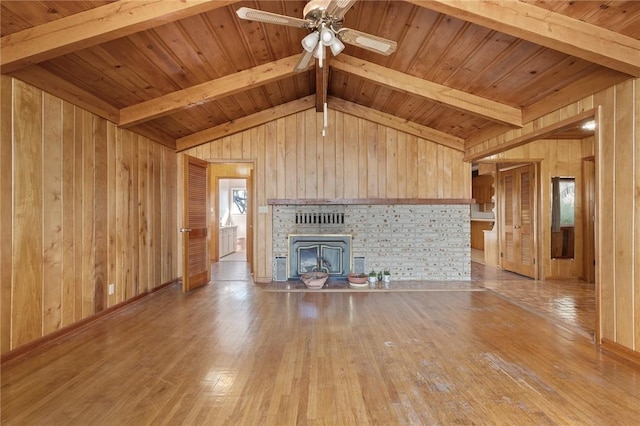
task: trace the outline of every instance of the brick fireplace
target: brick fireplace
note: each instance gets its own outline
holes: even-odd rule
[[[394,280],[436,280],[440,281],[469,280],[471,260],[470,249],[470,207],[468,203],[396,204],[315,204],[273,203],[273,213],[272,234],[274,262],[273,277],[277,276],[277,260],[291,262],[289,239],[291,235],[351,235],[350,269],[355,272],[390,269]],[[289,262],[289,271],[293,268]]]

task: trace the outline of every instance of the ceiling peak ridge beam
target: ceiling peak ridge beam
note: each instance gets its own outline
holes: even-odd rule
[[[158,26],[232,4],[238,1],[194,0],[120,0],[115,2],[4,36],[0,40],[0,67],[3,74],[34,64],[48,60]]]
[[[414,136],[448,147],[461,152],[465,152],[464,145],[464,139],[440,131],[414,122],[410,121],[367,107],[338,98],[329,95],[328,102],[329,108],[366,120],[391,128],[395,129]]]
[[[522,113],[520,109],[449,87],[397,71],[392,70],[370,62],[342,54],[332,59],[331,67],[377,83],[394,90],[413,95],[465,112],[485,118],[492,121],[511,126],[522,127]]]
[[[177,139],[176,144],[177,151],[179,152],[238,133],[280,118],[313,108],[315,105],[315,95],[311,95],[261,111],[251,115],[245,116],[217,126]]]
[[[169,115],[175,112],[228,96],[273,82],[290,76],[297,73],[294,69],[300,55],[294,55],[261,65],[181,90],[169,93],[165,95],[124,108],[120,110],[120,127],[129,127],[158,118]]]
[[[567,16],[516,0],[484,0],[480,1],[458,0],[404,0],[410,3],[469,22],[476,24],[562,52],[636,77],[640,77],[640,41],[630,37]]]

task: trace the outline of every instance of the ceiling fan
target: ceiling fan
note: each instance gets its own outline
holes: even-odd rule
[[[244,7],[239,8],[236,13],[242,19],[302,28],[310,30],[309,34],[302,39],[303,53],[295,67],[296,71],[305,71],[313,57],[317,58],[321,68],[326,57],[326,47],[329,47],[334,56],[339,54],[345,47],[344,42],[364,49],[385,55],[392,54],[396,50],[397,42],[348,28],[343,28],[343,19],[346,12],[352,7],[356,0],[310,0],[303,10],[304,19],[296,18]]]

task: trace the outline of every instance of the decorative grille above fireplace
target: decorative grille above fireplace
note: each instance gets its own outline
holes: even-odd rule
[[[302,235],[292,234],[289,237],[289,278],[298,278],[306,272],[321,271],[326,272],[331,276],[337,278],[345,278],[351,269],[351,235],[341,234],[336,235],[318,234],[306,234]]]
[[[295,218],[295,224],[344,224],[344,213],[332,212],[297,212]]]

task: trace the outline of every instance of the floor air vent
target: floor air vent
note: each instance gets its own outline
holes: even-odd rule
[[[300,212],[296,213],[295,224],[344,224],[344,213],[304,213]]]

